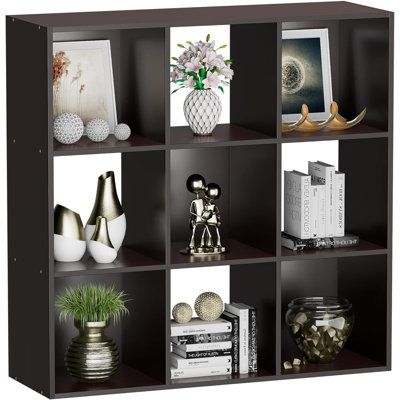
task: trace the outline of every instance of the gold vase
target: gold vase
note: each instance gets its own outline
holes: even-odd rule
[[[122,244],[126,231],[126,218],[117,194],[115,182],[114,171],[109,171],[99,176],[98,181],[97,192],[94,206],[91,214],[85,228],[86,241],[89,242],[93,235],[95,230],[97,217],[101,216],[107,219],[109,235],[112,244],[116,251],[118,251]]]
[[[65,355],[65,363],[68,373],[72,376],[83,382],[99,383],[107,381],[118,369],[119,359],[119,352],[117,346],[113,340],[105,335],[104,331],[110,323],[108,321],[92,322],[82,322],[75,319],[74,324],[79,331],[79,335],[73,338],[69,346]]]

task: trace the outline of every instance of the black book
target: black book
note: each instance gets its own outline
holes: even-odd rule
[[[231,349],[221,350],[196,351],[190,352],[185,351],[181,349],[177,346],[173,344],[172,347],[172,352],[186,359],[191,359],[200,358],[211,357],[230,356],[232,353]]]
[[[224,311],[220,317],[232,323],[232,335],[231,339],[232,343],[232,373],[239,373],[239,317],[231,313]]]

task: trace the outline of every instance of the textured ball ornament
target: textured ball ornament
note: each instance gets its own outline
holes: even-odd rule
[[[193,312],[191,307],[189,304],[181,302],[182,303],[177,303],[173,308],[172,313],[173,317],[176,322],[181,324],[189,322],[192,318]]]
[[[108,122],[104,120],[99,118],[95,118],[88,123],[86,127],[86,133],[89,139],[95,142],[101,142],[105,140],[108,136],[110,130]]]
[[[224,311],[224,306],[223,302],[221,298],[218,294],[211,292],[206,292],[199,295],[195,301],[195,310],[199,318],[205,321],[212,321],[218,319]]]
[[[131,134],[131,130],[129,126],[128,125],[124,123],[121,123],[117,125],[114,132],[114,136],[119,140],[123,141],[128,139],[129,138]]]
[[[63,144],[71,144],[76,142],[82,137],[84,130],[84,125],[82,119],[78,115],[73,113],[66,112],[61,114],[55,118],[53,127],[54,131],[54,136],[56,140]]]

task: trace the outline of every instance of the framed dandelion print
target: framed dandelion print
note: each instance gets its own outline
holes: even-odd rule
[[[117,119],[112,65],[110,40],[97,40],[95,41],[81,41],[53,42],[53,113],[54,117],[64,112],[72,112],[78,114],[82,119],[85,125],[94,118],[100,118],[106,120],[109,124],[112,132],[117,124]]]
[[[330,60],[328,28],[322,29],[283,30],[282,34],[282,120],[285,122],[292,122],[297,121],[300,117],[300,112],[302,104],[307,104],[312,120],[321,121],[327,119],[330,113],[330,105],[332,101],[332,84]]]

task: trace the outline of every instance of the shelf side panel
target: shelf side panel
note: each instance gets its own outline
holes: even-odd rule
[[[277,24],[245,24],[231,25],[231,57],[233,61],[233,67],[235,74],[231,84],[231,98],[230,103],[231,111],[230,115],[231,123],[251,129],[276,137],[277,115],[277,84],[278,80],[276,64],[278,55],[277,46]],[[257,63],[262,66],[263,77],[254,82],[254,58],[257,54]],[[260,51],[260,43],[265,44]]]
[[[51,187],[52,183],[52,165],[49,161],[48,120],[49,93],[48,89],[49,77],[48,71],[49,49],[48,31],[44,28],[11,18],[7,18],[7,123],[8,165],[8,247],[9,265],[8,269],[9,309],[9,376],[34,390],[47,396],[51,396],[50,350],[52,341],[49,320],[49,299],[51,295],[51,286],[52,272],[49,267],[52,256],[49,251],[51,243],[49,232],[51,225],[49,216],[52,209]]]

